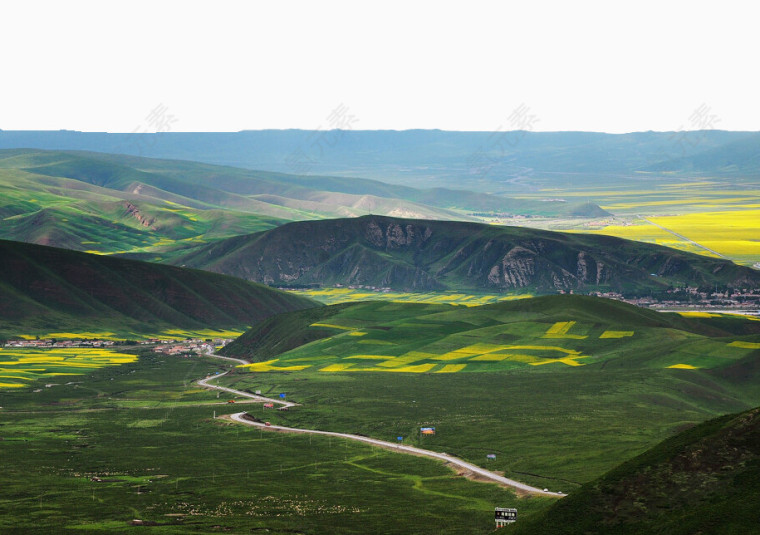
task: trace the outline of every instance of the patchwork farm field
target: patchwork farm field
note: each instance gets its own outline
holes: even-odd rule
[[[213,392],[194,387],[192,381],[222,369],[217,359],[161,357],[147,352],[132,362],[93,371],[71,383],[44,388],[42,380],[0,394],[0,454],[5,461],[0,477],[0,530],[4,533],[49,533],[64,530],[73,533],[133,533],[133,520],[140,519],[152,532],[171,533],[253,532],[326,534],[331,533],[490,533],[494,505],[517,507],[526,515],[550,505],[554,499],[519,499],[514,493],[492,484],[476,483],[457,476],[439,462],[396,454],[368,446],[334,439],[259,432],[222,419],[223,414],[241,411],[242,399],[233,405]],[[260,404],[247,403],[243,406],[260,408]]]
[[[678,328],[679,317],[733,320],[740,323],[755,322],[760,332],[760,322],[721,314],[687,314],[664,319],[660,326],[655,323],[661,315],[657,313],[645,323],[634,317],[631,323],[608,323],[584,310],[574,313],[572,309],[550,315],[534,312],[514,313],[520,308],[496,305],[472,308],[446,305],[414,305],[375,302],[358,304],[335,311],[325,310],[328,319],[293,328],[315,332],[315,340],[271,358],[240,367],[251,372],[296,371],[310,370],[324,373],[359,372],[450,373],[500,371],[546,367],[572,367],[598,365],[613,367],[634,365],[641,368],[660,369],[681,365],[709,369],[748,357],[746,349],[734,344],[738,337],[714,338]],[[664,338],[669,342],[668,352],[655,351],[662,346]],[[609,302],[609,307],[618,312],[618,304]],[[564,301],[569,303],[584,302],[574,298]]]
[[[679,429],[718,415],[760,403],[760,391],[752,370],[760,356],[760,322],[732,316],[686,317],[676,314],[662,314],[611,301],[575,296],[558,296],[469,308],[460,306],[388,303],[367,303],[326,308],[318,322],[313,315],[300,323],[295,315],[285,319],[296,346],[278,354],[271,352],[265,335],[250,331],[226,349],[235,352],[244,343],[251,358],[257,360],[257,347],[263,351],[259,361],[238,368],[239,372],[221,382],[252,391],[287,394],[288,400],[304,404],[287,412],[254,414],[281,425],[360,433],[389,441],[401,436],[405,442],[445,452],[505,472],[507,476],[549,489],[568,491],[652,446]],[[436,427],[434,437],[419,434],[420,427]],[[269,324],[261,331],[276,332],[276,326]],[[486,461],[487,454],[496,454],[496,460]]]
[[[403,302],[401,303],[454,304],[469,306],[478,306],[503,301],[533,297],[529,294],[474,294],[451,292],[428,292],[424,293],[389,291],[376,291],[363,289],[341,288],[318,288],[320,289],[292,290],[298,293],[322,303],[330,305],[335,304],[368,301]]]
[[[75,377],[85,375],[101,367],[119,365],[136,361],[136,354],[123,352],[117,347],[101,348],[80,347],[58,348],[0,347],[0,390],[25,387],[35,381],[43,379],[49,381],[69,379],[73,381]],[[232,339],[242,334],[241,331],[204,329],[196,330],[170,329],[151,335],[129,333],[130,340],[135,341],[153,339],[163,340],[206,339]],[[88,339],[125,341],[125,338],[112,331],[102,332],[57,332],[40,335],[21,335],[14,338],[32,340],[36,338],[82,340]]]
[[[136,355],[118,352],[111,350],[91,348],[55,348],[42,350],[28,349],[0,348],[0,390],[7,388],[21,388],[38,379],[55,380],[64,380],[70,376],[80,376],[99,368],[133,362],[137,359]]]
[[[203,357],[179,358],[146,352],[118,365],[89,369],[73,381],[53,381],[41,376],[0,391],[0,455],[13,461],[0,475],[0,532],[45,533],[64,527],[68,532],[132,532],[131,521],[138,518],[162,533],[267,530],[271,533],[490,533],[494,506],[516,507],[526,517],[552,504],[554,499],[522,498],[495,485],[467,481],[435,461],[410,457],[336,439],[263,432],[228,422],[223,415],[243,411],[276,424],[357,433],[449,453],[542,488],[568,492],[679,430],[709,418],[760,403],[756,361],[760,358],[760,322],[734,316],[662,314],[617,302],[581,296],[553,296],[480,306],[383,302],[349,303],[297,311],[266,320],[225,349],[247,351],[254,364],[240,367]],[[268,410],[261,404],[200,389],[193,381],[226,368],[232,372],[217,382],[274,397],[280,394],[299,404],[287,411]],[[421,434],[420,427],[435,427],[435,435]]]
[[[584,199],[598,204],[614,216],[589,219],[579,218],[571,219],[543,218],[494,220],[498,223],[524,225],[553,230],[566,230],[604,234],[661,245],[713,257],[722,256],[738,263],[751,266],[760,262],[760,190],[753,179],[733,179],[729,181],[707,178],[697,180],[663,176],[658,176],[648,188],[643,188],[640,180],[620,181],[601,187],[585,187],[544,188],[535,193],[519,195],[530,200],[553,198],[561,198],[570,201]]]

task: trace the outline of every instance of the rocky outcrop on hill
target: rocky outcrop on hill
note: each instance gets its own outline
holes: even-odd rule
[[[367,216],[362,218],[296,222],[262,233],[225,240],[205,247],[178,260],[181,264],[220,272],[274,285],[360,285],[419,291],[451,289],[490,291],[528,290],[547,293],[609,289],[647,293],[652,289],[663,289],[674,283],[731,285],[739,283],[760,288],[760,273],[724,260],[709,258],[657,246],[605,236],[559,233],[519,227],[501,227],[463,222],[408,220],[378,216]]]

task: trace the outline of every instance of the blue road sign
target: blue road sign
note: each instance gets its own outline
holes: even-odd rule
[[[403,436],[398,436],[397,439],[399,441],[403,441]]]
[[[286,396],[286,394],[284,393],[280,393],[279,396],[281,398],[285,398]]]

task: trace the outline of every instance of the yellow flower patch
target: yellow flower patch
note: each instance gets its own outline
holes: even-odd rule
[[[450,360],[457,360],[470,357],[473,355],[477,355],[479,353],[475,353],[464,351],[457,350],[450,352],[433,357],[433,360],[447,361]]]
[[[511,346],[498,345],[481,343],[478,343],[455,350],[438,356],[432,357],[435,360],[455,360],[463,358],[468,358],[474,355],[478,355],[490,353],[507,349]]]
[[[321,372],[339,372],[344,371],[350,368],[355,365],[352,363],[340,363],[336,364],[332,364],[327,366],[320,369]]]
[[[422,364],[402,367],[388,368],[367,368],[360,371],[391,372],[421,373],[428,372],[433,368],[438,365],[430,363],[431,364]],[[358,369],[353,371],[359,371]]]
[[[512,346],[505,346],[506,349],[532,350],[545,351],[555,351],[567,354],[568,355],[580,355],[580,352],[576,350],[568,349],[556,346],[527,345],[516,345]]]
[[[96,348],[57,348],[49,349],[27,348],[12,348],[2,351],[3,360],[0,364],[11,368],[0,368],[1,377],[7,379],[15,379],[25,381],[32,381],[42,376],[79,375],[106,366],[122,364],[137,361],[137,355],[116,352],[108,349]],[[19,384],[3,382],[0,387],[15,388]]]
[[[749,342],[743,341],[735,341],[728,344],[730,346],[748,349],[760,349],[760,343]]]
[[[239,368],[245,368],[253,372],[280,371],[300,371],[312,366],[310,365],[282,366],[283,367],[273,366],[273,363],[277,362],[281,359],[271,359],[273,360],[236,366]]]
[[[666,367],[669,369],[685,369],[694,370],[699,368],[688,364],[676,364]]]
[[[314,323],[309,325],[311,326],[309,327],[318,327],[331,328],[343,330],[349,330],[349,331],[353,330],[353,328],[334,324],[322,323]]]
[[[553,326],[549,328],[543,336],[543,338],[566,339],[584,339],[588,336],[569,334],[568,331],[577,323],[574,321],[567,321],[565,322],[556,322]]]
[[[351,336],[364,336],[368,333],[360,331],[353,331],[348,333],[350,337]]]
[[[433,354],[413,351],[411,351],[403,355],[378,363],[378,366],[393,368],[406,365],[424,359],[430,359],[437,356]]]
[[[485,354],[476,356],[469,359],[471,361],[483,361],[496,362],[504,360],[509,356],[506,354],[494,353]]]
[[[111,340],[115,340],[115,333],[111,332],[102,332],[98,333],[92,332],[86,332],[72,333],[64,332],[62,333],[49,333],[40,337],[43,338],[70,339],[90,339]]]
[[[588,358],[585,356],[575,356],[573,357],[567,357],[556,359],[541,359],[534,362],[530,362],[529,364],[534,366],[550,364],[557,363],[561,363],[570,366],[583,366],[584,364],[576,361],[576,359],[583,358]]]
[[[683,312],[678,312],[678,314],[684,317],[709,318],[718,317],[722,316],[720,314],[698,311],[685,311]]]
[[[188,330],[173,329],[164,331],[159,335],[155,337],[160,339],[173,338],[222,338],[233,339],[238,337],[244,332],[237,330],[214,330],[210,329]]]
[[[617,339],[626,337],[630,337],[634,335],[634,331],[615,331],[609,330],[604,332],[598,337],[601,339]]]
[[[456,373],[466,368],[466,364],[446,364],[439,370],[433,373]]]
[[[494,361],[492,362],[507,360],[507,361],[520,362],[530,364],[537,362],[541,359],[532,355],[511,353],[495,353],[491,354],[481,355],[470,359],[470,361]]]

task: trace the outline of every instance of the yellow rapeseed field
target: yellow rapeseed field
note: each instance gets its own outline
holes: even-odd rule
[[[282,367],[272,365],[280,360],[278,359],[273,359],[267,361],[236,366],[239,368],[243,368],[253,372],[283,371],[299,371],[311,367],[311,365],[281,366]]]
[[[614,212],[615,209],[678,204],[690,205],[695,211],[673,215],[652,216],[648,218],[649,222],[641,220],[629,225],[609,225],[590,232],[658,244],[708,256],[716,256],[711,250],[739,263],[750,264],[760,261],[760,208],[757,197],[746,196],[711,199],[704,199],[702,204],[696,199],[659,201],[643,201],[639,203],[622,203],[604,206]],[[714,210],[720,207],[731,209]]]
[[[314,323],[309,326],[311,327],[315,327],[332,328],[342,330],[353,330],[353,328],[334,324],[324,323]]]
[[[601,339],[616,339],[628,337],[632,337],[634,335],[634,331],[620,331],[606,330],[598,337]]]
[[[374,291],[346,288],[321,288],[309,290],[294,290],[294,292],[303,294],[325,303],[332,304],[372,300],[379,300],[392,302],[442,304],[455,304],[468,306],[476,306],[508,300],[522,299],[532,297],[528,294],[499,295],[495,294],[440,293],[434,292],[421,293],[390,291]]]
[[[584,335],[569,334],[569,330],[577,323],[574,321],[565,321],[563,322],[557,322],[547,330],[543,337],[543,338],[566,339],[584,339],[588,337]]]
[[[684,311],[682,312],[678,312],[678,314],[684,317],[709,318],[722,316],[719,314],[700,311]]]
[[[440,369],[433,373],[454,373],[464,370],[467,364],[446,364]]]
[[[728,344],[730,346],[748,349],[760,349],[760,343],[749,342],[743,341],[735,341]]]
[[[109,349],[93,348],[57,348],[49,349],[27,348],[0,349],[0,379],[3,379],[0,388],[16,388],[25,386],[29,382],[42,377],[81,375],[93,370],[106,366],[123,364],[137,361],[137,356],[133,354],[121,353]],[[13,382],[7,380],[12,378]]]
[[[332,364],[324,367],[319,370],[322,372],[340,372],[345,371],[350,368],[355,364],[352,363],[335,363],[337,364]]]

